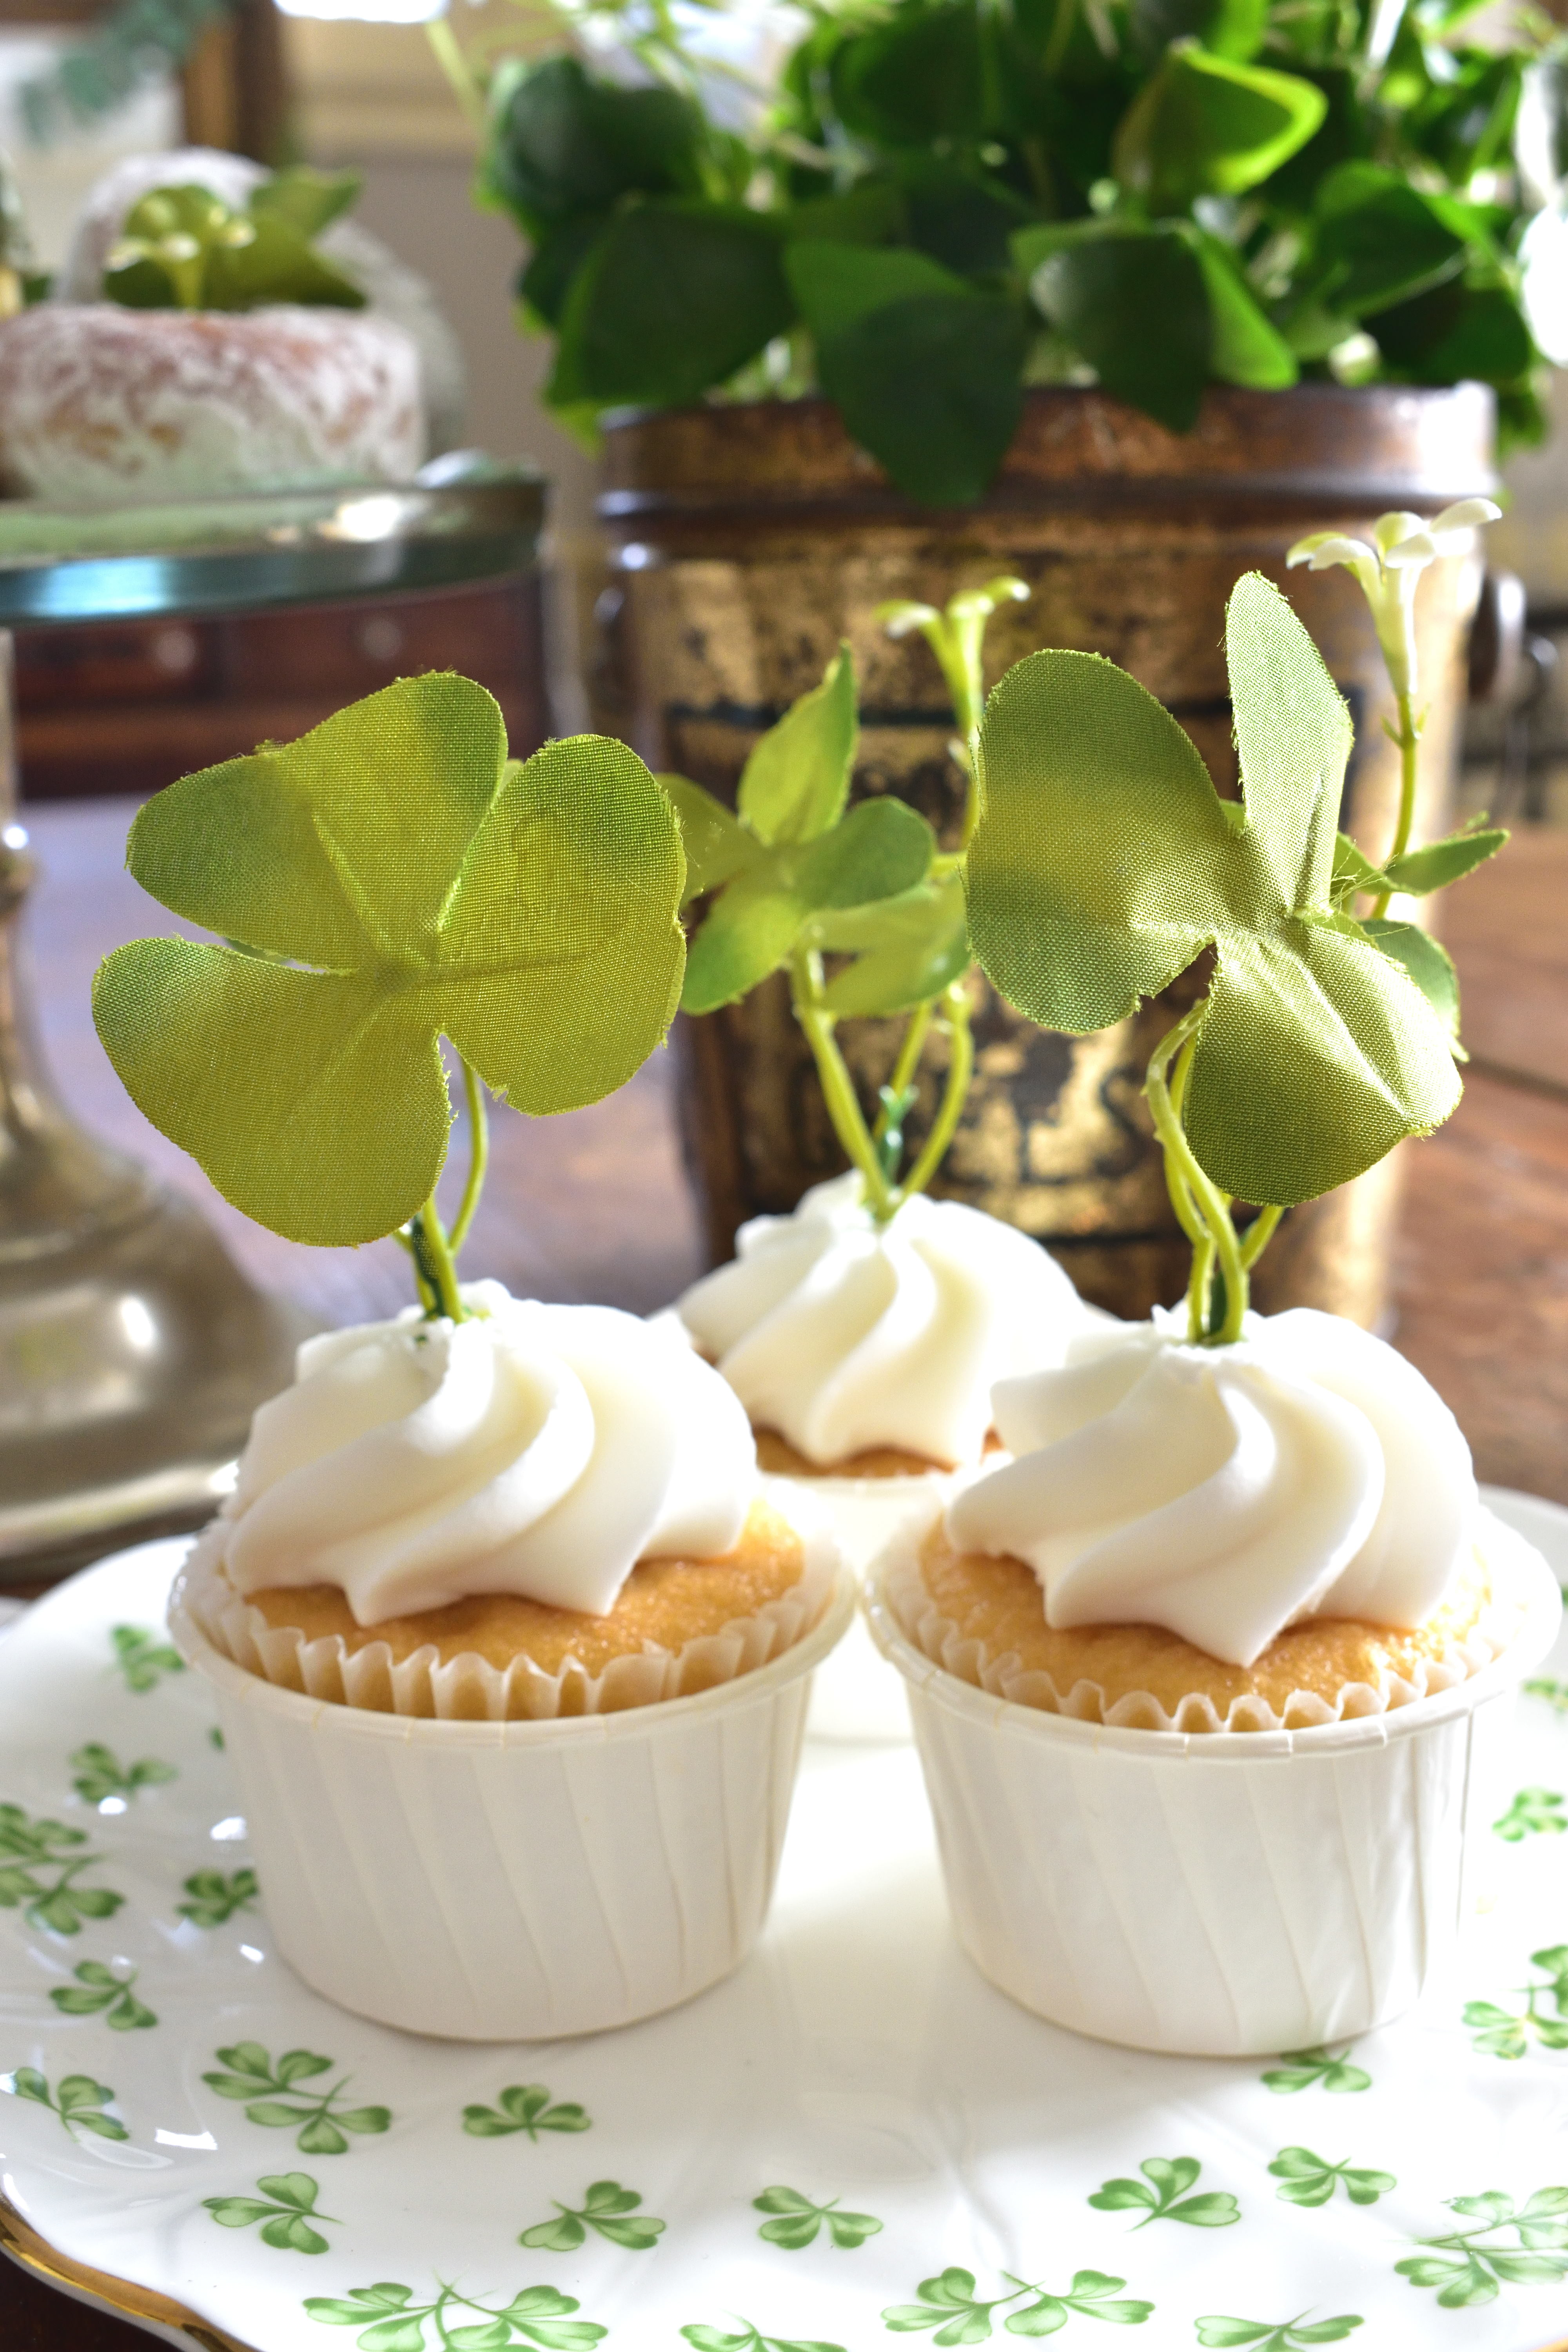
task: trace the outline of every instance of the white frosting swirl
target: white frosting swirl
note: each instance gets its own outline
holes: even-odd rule
[[[813,1465],[827,1465],[875,1446],[898,1447],[947,1466],[979,1460],[991,1423],[992,1384],[1024,1369],[1061,1362],[1068,1336],[1104,1318],[1079,1300],[1068,1277],[1037,1243],[999,1221],[959,1203],[914,1197],[879,1227],[863,1204],[861,1179],[854,1172],[812,1188],[789,1217],[759,1216],[740,1228],[736,1259],[699,1281],[676,1302],[679,1317],[744,1402],[754,1425],[777,1431]]]
[[[1478,1497],[1468,1449],[1453,1415],[1423,1376],[1391,1347],[1342,1318],[1303,1307],[1269,1318],[1249,1315],[1241,1342],[1215,1349],[1184,1343],[1185,1314],[1089,1333],[1070,1344],[1065,1367],[1000,1383],[994,1400],[997,1430],[1016,1459],[971,1485],[948,1509],[948,1534],[959,1549],[1023,1559],[1038,1575],[1051,1627],[1133,1622],[1164,1626],[1221,1661],[1248,1666],[1283,1628],[1306,1617],[1352,1617],[1408,1629],[1422,1623],[1441,1600],[1461,1559]]]
[[[482,1593],[510,1592],[565,1610],[606,1614],[637,1561],[647,1557],[717,1557],[737,1542],[757,1488],[754,1442],[734,1392],[676,1336],[614,1308],[517,1302],[496,1282],[464,1286],[465,1304],[482,1311],[460,1323],[424,1320],[416,1307],[391,1320],[308,1339],[299,1351],[295,1384],[258,1410],[220,1527],[226,1575],[239,1592],[328,1581],[342,1587],[361,1626]]]

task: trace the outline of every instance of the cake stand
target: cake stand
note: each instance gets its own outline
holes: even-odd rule
[[[288,1381],[303,1318],[252,1288],[195,1208],[77,1126],[54,1092],[33,1035],[15,922],[35,873],[18,806],[11,632],[18,627],[132,618],[190,618],[467,583],[529,571],[535,561],[545,492],[535,475],[465,455],[440,460],[410,486],[363,485],[89,511],[22,501],[0,503],[0,1587],[40,1586],[120,1543],[190,1528],[206,1517],[228,1483],[255,1405]]]

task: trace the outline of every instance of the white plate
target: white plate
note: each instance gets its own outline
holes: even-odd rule
[[[187,2348],[186,2315],[255,2352],[584,2352],[592,2345],[710,2352],[994,2342],[1046,2334],[1140,2352],[1225,2344],[1273,2352],[1342,2341],[1376,2352],[1536,2352],[1561,2333],[1568,2303],[1568,1646],[1543,1671],[1562,1690],[1521,1702],[1510,1831],[1495,1838],[1495,1895],[1468,1925],[1459,1977],[1407,2021],[1316,2060],[1225,2063],[1145,2057],[1057,2032],[1016,2009],[963,1961],[950,1932],[914,1752],[907,1748],[808,1748],[771,1925],[741,1973],[681,2011],[616,2034],[531,2047],[458,2046],[410,2039],[337,2011],[290,1977],[246,1893],[244,1826],[197,1678],[163,1670],[156,1630],[179,1545],[161,1544],[110,1559],[52,1593],[0,1641],[0,1800],[85,1842],[44,1835],[39,1864],[0,1853],[0,1869],[122,1900],[29,1922],[26,1890],[1,1877],[0,1993],[0,2232],[68,2277],[100,2273],[102,2298]],[[287,2086],[235,2100],[206,2078],[242,2071],[246,2044],[324,2062]],[[1568,1575],[1568,1511],[1495,1493],[1489,1499]],[[322,2098],[362,2128],[324,2132],[268,2113]],[[114,2137],[57,2112],[68,2079],[80,2116],[108,2121]],[[264,2242],[263,2227],[294,2219],[301,2200],[294,2246]],[[116,1664],[115,1626],[151,1630]],[[465,2109],[521,2127],[475,2134]],[[1137,2331],[1106,2339],[1096,2318]]]

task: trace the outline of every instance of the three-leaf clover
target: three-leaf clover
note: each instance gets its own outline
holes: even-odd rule
[[[1491,1824],[1495,1832],[1509,1843],[1519,1843],[1531,1833],[1560,1833],[1568,1829],[1568,1817],[1563,1813],[1564,1795],[1542,1788],[1530,1787],[1517,1792],[1504,1813]]]
[[[1075,2273],[1070,2288],[1056,2293],[1003,2272],[1008,2291],[988,2301],[977,2297],[974,2274],[955,2265],[919,2284],[917,2303],[886,2307],[881,2315],[886,2326],[894,2333],[933,2329],[932,2343],[944,2347],[973,2345],[992,2337],[992,2313],[1014,2305],[1002,2324],[1010,2334],[1039,2337],[1058,2331],[1073,2313],[1120,2325],[1142,2325],[1154,2309],[1152,2303],[1120,2296],[1126,2281],[1090,2269]]]
[[[1359,2315],[1342,2315],[1308,2324],[1303,2314],[1291,2322],[1267,2323],[1212,2314],[1196,2319],[1197,2343],[1206,2347],[1251,2347],[1251,2352],[1296,2352],[1296,2348],[1341,2341],[1365,2322]]]
[[[51,2095],[46,2077],[36,2069],[23,2066],[0,2082],[15,2095],[48,2107],[70,2134],[84,2131],[107,2140],[121,2142],[130,2138],[126,2126],[117,2118],[102,2111],[116,2098],[114,2091],[86,2074],[73,2074],[61,2078],[57,2095]]]
[[[331,2070],[332,2060],[302,2049],[285,2052],[274,2065],[265,2047],[250,2041],[216,2051],[223,2070],[205,2073],[202,2080],[225,2099],[245,2102],[247,2119],[262,2126],[299,2127],[296,2144],[300,2152],[318,2156],[341,2154],[348,2149],[348,2135],[374,2135],[386,2132],[392,2121],[391,2110],[378,2105],[342,2109],[339,2104],[349,2078],[343,2077],[320,2095],[290,2095],[298,2085]]]
[[[1139,2168],[1144,2180],[1123,2178],[1109,2180],[1086,2201],[1100,2210],[1139,2210],[1142,2217],[1133,2226],[1140,2229],[1157,2220],[1167,2219],[1206,2229],[1226,2226],[1240,2219],[1237,2198],[1226,2192],[1207,2192],[1194,2196],[1185,2194],[1198,2179],[1201,2170],[1200,2160],[1185,2157],[1170,2159],[1156,2158],[1142,2161]]]
[[[163,1675],[184,1672],[184,1661],[176,1651],[150,1629],[126,1624],[113,1626],[110,1636],[115,1664],[122,1674],[129,1691],[142,1696],[155,1688]]]
[[[1542,1948],[1531,1956],[1532,1966],[1546,1972],[1544,1983],[1532,1979],[1521,1989],[1527,2003],[1521,2015],[1482,1999],[1465,2004],[1462,2021],[1473,2031],[1476,2053],[1518,2061],[1527,2053],[1531,2034],[1548,2050],[1568,2049],[1568,1945]]]
[[[752,2200],[754,2210],[773,2217],[761,2225],[758,2234],[763,2240],[791,2250],[800,2250],[814,2243],[825,2223],[832,2244],[841,2250],[856,2250],[884,2227],[880,2220],[868,2214],[843,2210],[836,2199],[818,2205],[791,2188],[777,2185],[770,2187]]]
[[[845,812],[858,738],[856,671],[847,645],[830,665],[821,685],[803,696],[753,746],[740,782],[736,814],[684,777],[661,777],[680,821],[687,858],[687,898],[715,894],[689,946],[682,1005],[700,1013],[739,999],[803,949],[889,955],[898,969],[871,1004],[827,999],[832,1013],[900,1010],[921,997],[900,992],[918,982],[933,994],[967,962],[961,887],[926,886],[936,845],[930,827],[917,813],[892,796],[861,803]]]
[[[1379,2170],[1353,2168],[1346,2161],[1333,2163],[1298,2145],[1282,2148],[1267,2168],[1283,2183],[1277,2192],[1279,2200],[1311,2208],[1328,2203],[1334,2196],[1336,2185],[1342,2182],[1351,2203],[1368,2206],[1397,2186],[1395,2176]]]
[[[463,2109],[463,2130],[476,2137],[493,2137],[523,2132],[534,2142],[540,2131],[574,2133],[588,2129],[591,2119],[581,2105],[574,2102],[552,2103],[549,2089],[539,2084],[508,2086],[500,2092],[496,2108],[473,2103]]]
[[[1478,2306],[1496,2300],[1500,2284],[1558,2284],[1568,2274],[1568,2187],[1553,2186],[1536,2191],[1521,2209],[1507,2193],[1496,2190],[1448,2200],[1452,2210],[1474,2221],[1476,2226],[1415,2241],[1429,2251],[1397,2263],[1394,2271],[1418,2288],[1436,2287],[1437,2305],[1448,2309]],[[1511,2232],[1517,2243],[1513,2248],[1483,2242]]]
[[[1227,607],[1226,645],[1244,802],[1222,803],[1196,749],[1163,707],[1123,672],[1097,656],[1048,650],[1021,661],[992,692],[980,736],[984,803],[968,861],[969,923],[977,958],[1003,994],[1041,1025],[1079,1034],[1117,1024],[1212,948],[1216,961],[1198,1033],[1183,1113],[1194,1154],[1213,1182],[1245,1202],[1290,1205],[1342,1184],[1380,1160],[1403,1136],[1428,1132],[1452,1111],[1459,1090],[1447,1027],[1398,961],[1333,902],[1336,824],[1352,733],[1347,711],[1310,639],[1279,591],[1255,573],[1240,580]]]
[[[77,1875],[103,1858],[86,1851],[86,1834],[51,1819],[31,1819],[15,1804],[0,1803],[0,1907],[26,1906],[24,1916],[32,1924],[62,1935],[78,1934],[85,1920],[110,1917],[125,1898],[110,1890],[79,1886]],[[39,1874],[53,1871],[47,1881]]]
[[[521,2234],[517,2242],[531,2249],[568,2252],[582,2246],[590,2229],[608,2242],[630,2250],[650,2250],[667,2226],[665,2221],[637,2212],[642,2197],[613,2180],[601,2180],[588,2185],[584,2209],[574,2209],[556,2201],[556,2218],[527,2228]]]
[[[764,2334],[742,2317],[740,2332],[730,2332],[701,2324],[690,2324],[681,2326],[679,2333],[698,2352],[845,2352],[845,2347],[818,2339],[781,2338]]]
[[[508,760],[500,707],[472,680],[435,673],[398,683],[333,716],[303,737],[185,777],[149,801],[132,825],[126,860],[134,878],[175,913],[238,945],[147,939],[114,950],[94,982],[94,1018],[110,1059],[139,1108],[198,1161],[226,1197],[270,1229],[304,1243],[363,1243],[399,1228],[430,1199],[446,1151],[452,1115],[439,1041],[443,1034],[488,1087],[533,1115],[595,1102],[626,1082],[666,1034],[679,995],[684,948],[677,918],[684,871],[679,828],[666,798],[626,747],[595,736],[552,743],[521,764]]]
[[[177,1768],[153,1758],[142,1759],[123,1767],[110,1749],[102,1744],[92,1741],[75,1750],[70,1759],[75,1790],[85,1801],[97,1805],[108,1799],[130,1799],[144,1788],[166,1783],[177,1778]]]
[[[310,2225],[314,2221],[335,2222],[336,2218],[318,2212],[315,2202],[320,2190],[314,2179],[299,2171],[261,2178],[257,2180],[258,2197],[232,2196],[208,2198],[201,2201],[221,2226],[233,2229],[247,2228],[259,2221],[261,2241],[270,2247],[316,2255],[328,2251],[328,2240]]]
[[[547,2285],[523,2289],[499,2310],[443,2284],[431,2303],[416,2305],[413,2289],[399,2282],[383,2282],[349,2290],[349,2298],[309,2297],[303,2302],[308,2316],[321,2324],[360,2327],[359,2352],[425,2352],[425,2322],[434,2319],[439,2352],[501,2352],[501,2347],[520,2343],[539,2347],[541,2352],[587,2352],[608,2333],[603,2325],[569,2316],[581,2308],[576,2299]],[[462,2309],[480,2315],[476,2322],[448,2326],[447,2314]]]
[[[1265,2085],[1277,2094],[1292,2094],[1316,2085],[1331,2093],[1342,2094],[1363,2092],[1371,2086],[1372,2076],[1361,2067],[1349,2063],[1346,2051],[1333,2055],[1324,2046],[1282,2054],[1280,2065],[1265,2072],[1260,2078]]]
[[[193,1873],[182,1885],[188,1899],[175,1907],[180,1916],[203,1928],[216,1928],[239,1912],[254,1907],[258,1892],[258,1879],[253,1868],[245,1865],[229,1875],[210,1868]]]
[[[105,2021],[114,2031],[155,2027],[158,2017],[133,1996],[132,1990],[139,1972],[132,1967],[122,1976],[100,1962],[84,1961],[72,1971],[76,1983],[54,1988],[48,1997],[58,2011],[65,2015],[106,2014]]]

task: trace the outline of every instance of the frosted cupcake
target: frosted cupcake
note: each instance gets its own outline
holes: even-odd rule
[[[1170,715],[1110,664],[1073,654],[1031,656],[994,694],[983,741],[987,801],[969,873],[976,949],[997,984],[1034,1017],[1085,1029],[1121,1015],[1213,943],[1211,988],[1155,1049],[1145,1089],[1176,1207],[1194,1242],[1193,1284],[1180,1314],[1074,1339],[1062,1365],[998,1385],[994,1420],[1013,1458],[979,1475],[878,1568],[872,1628],[908,1681],[960,1939],[1000,1987],[1054,2021],[1138,2046],[1223,2055],[1306,2046],[1363,2031],[1410,2006],[1449,1952],[1461,1909],[1466,1835],[1512,1687],[1552,1643],[1562,1603],[1540,1557],[1479,1507],[1466,1442],[1436,1392],[1393,1349],[1332,1316],[1247,1312],[1247,1275],[1287,1205],[1330,1188],[1447,1115],[1458,1095],[1450,1030],[1428,991],[1436,947],[1354,907],[1356,897],[1479,862],[1501,838],[1473,835],[1379,869],[1333,831],[1350,738],[1344,708],[1289,607],[1256,575],[1234,593],[1226,636],[1246,803],[1226,807]],[[1236,1199],[1272,1203],[1238,1223]]]
[[[855,1600],[830,1534],[762,1496],[746,1415],[726,1383],[676,1337],[615,1310],[515,1301],[496,1283],[458,1284],[455,1261],[483,1181],[487,1089],[539,1115],[612,1092],[663,1035],[679,978],[679,835],[656,782],[623,746],[584,737],[510,762],[497,706],[469,681],[437,675],[387,688],[301,739],[182,781],[138,815],[127,852],[131,871],[176,912],[248,942],[246,950],[148,940],[116,951],[94,986],[98,1031],[133,1097],[249,1213],[299,1241],[404,1239],[418,1302],[399,1318],[306,1342],[293,1387],[258,1411],[233,1496],[196,1547],[173,1601],[172,1631],[215,1689],[278,1948],[310,1985],[353,2010],[414,2031],[490,2040],[563,2034],[625,2023],[690,1996],[739,1963],[762,1926],[781,1843],[813,1666],[843,1631]],[[451,1119],[439,1036],[459,1055],[469,1121],[469,1175],[450,1225],[435,1197]]]
[[[731,1002],[783,966],[849,1172],[811,1189],[790,1217],[758,1217],[740,1229],[736,1259],[688,1289],[674,1312],[746,1404],[764,1467],[812,1490],[829,1508],[852,1559],[864,1564],[912,1514],[927,1513],[942,1482],[996,1447],[989,1398],[997,1379],[1060,1359],[1068,1336],[1100,1319],[1037,1244],[995,1219],[926,1192],[959,1124],[973,1066],[963,852],[941,853],[924,819],[891,797],[847,803],[857,743],[856,672],[847,646],[824,677],[752,749],[732,814],[691,782],[665,778],[682,824],[689,860],[688,898],[708,901],[692,938],[682,1005],[695,1013]],[[1028,592],[1004,579],[955,597],[943,614],[923,605],[884,608],[890,630],[923,629],[947,677],[962,739],[952,747],[965,781],[964,845],[973,827],[973,747],[981,709],[984,624],[996,603]],[[812,1727],[839,1737],[902,1732],[904,1708],[867,1651],[849,1644],[818,1689]],[[840,1019],[869,1014],[905,1016],[904,1038],[874,1119],[866,1117],[834,1034]],[[905,1150],[921,1099],[922,1058],[932,1036],[946,1040],[946,1066],[919,1148]]]

